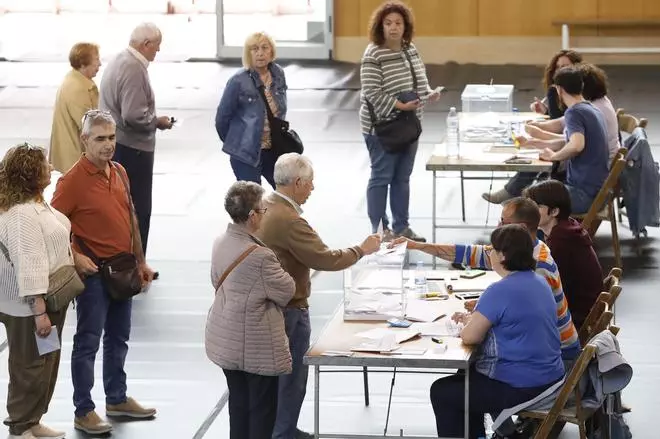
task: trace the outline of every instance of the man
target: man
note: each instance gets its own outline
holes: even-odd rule
[[[274,170],[274,180],[277,188],[266,200],[267,209],[258,232],[259,238],[276,253],[284,268],[294,279],[296,286],[295,294],[285,310],[285,324],[292,357],[292,374],[280,376],[276,425],[273,434],[273,439],[289,439],[310,438],[314,436],[297,429],[297,423],[306,391],[308,367],[303,364],[303,357],[309,347],[311,331],[308,304],[311,284],[310,269],[328,271],[337,271],[342,270],[356,263],[361,257],[379,251],[381,238],[377,235],[368,236],[361,245],[339,250],[330,250],[303,217],[301,205],[305,203],[314,188],[313,180],[314,176],[312,165],[308,158],[295,153],[283,154],[277,161]]]
[[[536,273],[544,277],[552,289],[557,305],[557,326],[560,334],[562,345],[562,356],[564,360],[574,360],[579,355],[580,347],[576,329],[573,323],[566,299],[562,288],[562,284],[558,268],[547,245],[537,238],[537,231],[540,220],[539,208],[532,200],[520,197],[504,202],[500,224],[520,224],[525,225],[535,243],[534,256],[537,262]],[[419,243],[408,240],[408,248],[420,250],[443,259],[475,268],[492,269],[490,258],[490,251],[493,247],[481,245],[462,245],[428,244]],[[394,240],[394,244],[403,243],[405,239]]]
[[[86,113],[83,119],[81,139],[85,149],[84,156],[58,181],[51,205],[71,220],[75,265],[84,277],[85,289],[76,300],[77,324],[73,347],[71,364],[75,411],[74,427],[89,434],[102,434],[111,431],[112,427],[101,419],[96,411],[90,394],[94,384],[95,359],[103,333],[103,381],[106,397],[106,415],[121,416],[135,418],[149,418],[155,415],[156,409],[144,408],[133,399],[126,396],[126,374],[124,368],[131,325],[132,299],[120,301],[111,299],[98,273],[98,262],[123,252],[133,253],[138,261],[144,285],[152,280],[153,272],[145,262],[139,235],[130,207],[128,181],[123,166],[110,162],[115,150],[115,122],[109,113],[93,110]]]
[[[571,211],[571,201],[568,191],[561,182],[554,180],[546,180],[526,189],[523,195],[538,203],[540,214],[539,228],[544,232],[546,242],[558,266],[562,280],[563,288],[569,304],[569,309],[576,327],[580,328],[598,297],[603,287],[603,273],[589,234],[577,221],[570,217]]]
[[[144,23],[137,26],[132,32],[128,48],[118,54],[105,70],[100,86],[100,108],[110,112],[117,124],[117,139],[114,160],[123,165],[127,172],[131,183],[131,190],[139,225],[143,251],[146,256],[152,206],[152,193],[155,141],[156,129],[171,129],[174,121],[168,116],[156,116],[154,93],[151,86],[147,68],[159,52],[162,39],[162,35],[158,27],[150,23]]]

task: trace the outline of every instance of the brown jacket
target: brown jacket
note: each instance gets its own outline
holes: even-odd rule
[[[310,269],[322,271],[337,271],[342,270],[356,263],[364,255],[358,246],[339,250],[333,250],[328,248],[307,221],[301,217],[293,206],[286,200],[274,192],[265,199],[267,209],[257,235],[278,257],[283,267],[294,279],[296,286],[295,294],[287,307],[304,308],[308,307],[308,298],[310,294],[311,283],[310,278]]]

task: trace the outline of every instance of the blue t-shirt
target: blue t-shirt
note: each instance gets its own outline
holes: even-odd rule
[[[564,374],[564,368],[561,356],[561,346],[560,337],[557,327],[557,308],[553,294],[547,282],[533,271],[522,271],[513,273],[497,282],[491,284],[481,296],[475,309],[489,320],[492,326],[481,346],[476,365],[477,371],[493,379],[504,382],[516,388],[537,387],[550,384],[560,379]]]
[[[567,109],[564,116],[565,126],[565,132],[567,143],[573,133],[583,133],[585,140],[585,147],[579,155],[568,160],[566,180],[567,184],[581,189],[588,195],[595,197],[601,188],[609,173],[609,155],[607,131],[606,124],[602,113],[589,102],[580,102]]]

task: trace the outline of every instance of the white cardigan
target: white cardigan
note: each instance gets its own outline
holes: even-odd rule
[[[32,314],[25,298],[29,296],[47,294],[49,275],[62,266],[73,263],[70,241],[70,221],[62,214],[44,203],[28,202],[13,206],[8,211],[0,213],[0,240],[7,248],[11,262],[0,252],[0,312],[14,316],[28,316]]]

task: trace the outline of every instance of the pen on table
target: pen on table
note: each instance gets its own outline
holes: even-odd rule
[[[439,344],[443,344],[443,340],[439,338],[435,337],[432,337],[431,340],[435,343]]]

